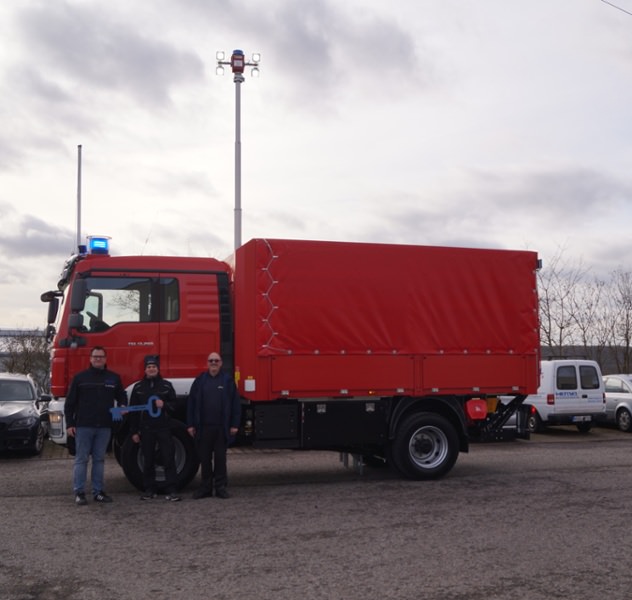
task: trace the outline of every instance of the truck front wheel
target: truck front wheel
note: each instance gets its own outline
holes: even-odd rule
[[[396,468],[403,476],[413,479],[435,479],[443,476],[451,470],[457,459],[459,452],[459,442],[457,432],[450,422],[442,416],[431,413],[418,413],[409,416],[399,426],[393,443],[391,455]]]
[[[173,422],[171,430],[175,451],[176,475],[176,485],[178,489],[182,489],[192,481],[197,472],[199,463],[195,446],[193,440],[182,423]],[[122,446],[120,453],[121,458],[120,462],[127,480],[138,489],[142,491],[144,487],[143,482],[143,469],[144,461],[140,446],[132,441],[131,436],[128,436]],[[157,490],[164,491],[165,483],[165,475],[159,451],[157,452],[155,469]]]

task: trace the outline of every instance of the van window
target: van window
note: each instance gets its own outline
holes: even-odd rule
[[[582,389],[586,389],[591,390],[600,388],[600,380],[599,376],[595,367],[591,365],[580,365],[579,369],[580,371],[580,377],[581,385]]]
[[[577,379],[577,375],[575,366],[571,365],[561,366],[557,369],[556,380],[557,378],[556,385],[557,389],[562,390],[574,390],[578,388]]]

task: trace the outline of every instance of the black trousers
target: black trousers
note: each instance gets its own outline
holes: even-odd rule
[[[166,493],[172,493],[176,491],[176,480],[175,449],[170,429],[159,429],[143,428],[140,433],[141,435],[141,449],[143,456],[144,463],[143,470],[143,484],[146,491],[157,491],[157,483],[155,477],[155,468],[157,451],[161,453],[160,454],[165,473],[165,489]]]
[[[201,486],[205,491],[212,492],[213,488],[218,489],[224,489],[227,484],[227,442],[225,433],[222,426],[217,426],[203,425],[197,437],[197,449],[201,467]]]

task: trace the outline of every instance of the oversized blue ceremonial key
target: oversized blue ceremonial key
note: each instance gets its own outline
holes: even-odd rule
[[[120,421],[123,419],[123,415],[128,412],[136,412],[147,411],[151,417],[158,417],[161,413],[161,407],[154,407],[153,401],[160,399],[156,394],[148,398],[147,404],[142,405],[120,406],[113,407],[109,409],[112,415],[113,421]]]

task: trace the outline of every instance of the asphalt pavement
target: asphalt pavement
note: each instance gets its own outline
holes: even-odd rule
[[[343,466],[337,453],[319,452],[230,450],[229,457],[231,499],[190,499],[195,483],[183,492],[183,502],[142,501],[111,456],[106,463],[106,481],[115,501],[109,505],[74,506],[71,489],[72,460],[63,449],[48,445],[41,457],[0,456],[0,600],[85,600],[203,598],[222,600],[252,598],[264,600],[368,599],[419,600],[550,600],[554,598],[628,600],[629,574],[632,469],[632,435],[599,428],[585,435],[566,427],[523,441],[474,445],[470,453],[461,455],[450,475],[436,482],[402,481],[386,469],[365,468],[363,473]]]

